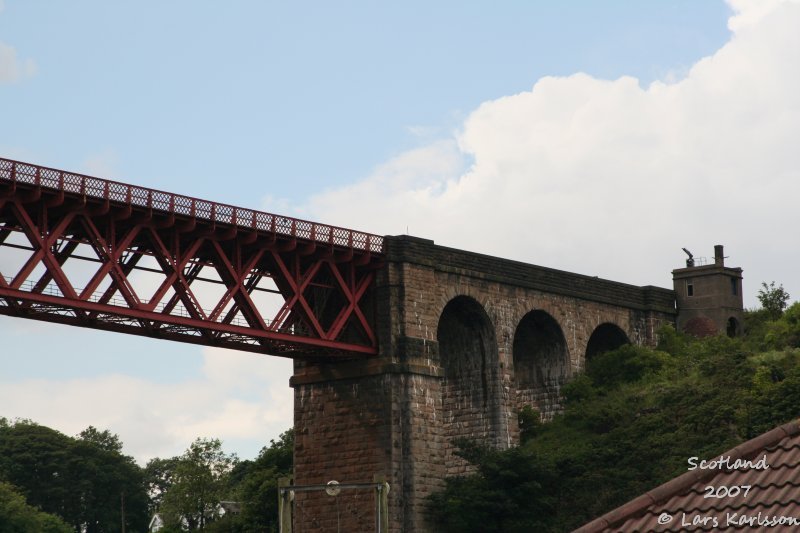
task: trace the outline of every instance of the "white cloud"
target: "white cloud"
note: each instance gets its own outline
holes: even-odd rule
[[[16,50],[11,46],[0,42],[0,84],[5,83],[13,83],[34,75],[37,69],[35,62],[31,59],[20,60],[17,56]]]
[[[796,3],[733,0],[732,37],[723,48],[693,65],[678,81],[656,82],[643,88],[635,78],[600,80],[585,74],[540,79],[530,91],[486,102],[470,114],[454,138],[402,154],[359,183],[312,198],[307,209],[313,218],[378,232],[401,233],[408,224],[413,234],[436,239],[438,243],[634,283],[671,285],[669,270],[681,266],[683,245],[699,256],[712,255],[713,244],[725,244],[730,264],[742,266],[752,295],[761,280],[777,279],[800,298],[800,280],[795,279],[800,254],[784,244],[782,236],[798,226],[798,213],[790,203],[800,195],[800,96],[800,5]],[[467,161],[473,162],[464,172],[460,167]]]
[[[797,0],[727,0],[727,2],[733,10],[734,14],[729,20],[728,27],[733,31],[739,31],[748,26],[756,24],[764,17],[774,12],[782,3],[789,2],[797,2]]]
[[[406,233],[406,228],[418,233],[427,227],[427,223],[419,218],[420,214],[436,207],[436,203],[450,182],[458,177],[464,167],[464,159],[454,140],[444,140],[401,154],[377,168],[370,178],[342,188],[328,191],[311,199],[300,213],[305,216],[311,216],[330,224],[359,227],[377,233],[393,234]]]
[[[118,159],[116,152],[107,149],[106,151],[88,156],[84,160],[82,166],[82,170],[89,175],[106,179],[115,180],[118,173],[117,169]]]
[[[4,414],[32,420],[71,435],[77,434],[89,424],[119,434],[126,452],[142,463],[153,457],[167,457],[179,454],[197,437],[221,438],[225,449],[230,449],[225,443],[237,443],[236,448],[248,450],[251,456],[255,456],[259,448],[293,425],[293,394],[288,385],[288,377],[291,373],[291,360],[207,347],[203,351],[204,363],[201,377],[174,383],[155,383],[143,379],[120,375],[109,375],[84,379],[58,380],[30,380],[0,383],[0,405]]]
[[[0,42],[0,84],[7,83],[13,83],[34,75],[37,70],[36,63],[31,59],[20,60],[17,56],[16,49],[10,45]],[[0,0],[0,14],[5,9],[4,1]]]

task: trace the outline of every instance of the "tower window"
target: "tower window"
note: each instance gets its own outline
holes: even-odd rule
[[[687,280],[686,285],[686,295],[690,297],[694,295],[694,290],[693,283],[691,280]]]
[[[731,290],[731,294],[734,295],[738,295],[738,281],[735,277],[730,279]]]

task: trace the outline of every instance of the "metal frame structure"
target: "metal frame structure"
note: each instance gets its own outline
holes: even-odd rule
[[[241,208],[0,158],[0,314],[297,358],[351,357],[377,354],[378,347],[374,327],[374,275],[384,262],[382,236]],[[84,271],[82,287],[72,282],[70,271]],[[256,295],[273,298],[273,309],[256,301]],[[23,256],[16,266],[8,260],[12,254]],[[157,281],[142,283],[142,272]]]
[[[293,533],[294,504],[297,493],[318,493],[324,491],[329,497],[338,498],[342,490],[361,490],[370,489],[374,490],[375,504],[375,533],[383,533],[388,531],[388,496],[391,486],[380,476],[375,477],[381,480],[371,483],[340,483],[336,481],[331,481],[325,484],[305,485],[291,485],[288,478],[280,479],[278,489],[279,533]],[[337,531],[341,530],[337,526]]]

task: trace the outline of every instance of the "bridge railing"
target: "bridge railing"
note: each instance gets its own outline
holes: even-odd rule
[[[274,214],[189,197],[41,166],[0,158],[0,180],[27,184],[138,207],[142,207],[166,213],[273,233],[330,245],[375,253],[383,253],[383,237],[381,236]]]

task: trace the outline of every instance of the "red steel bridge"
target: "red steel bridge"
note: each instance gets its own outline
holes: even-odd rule
[[[378,352],[374,323],[374,275],[384,262],[382,236],[236,207],[11,160],[0,158],[0,314],[199,344],[298,358],[369,356]]]

